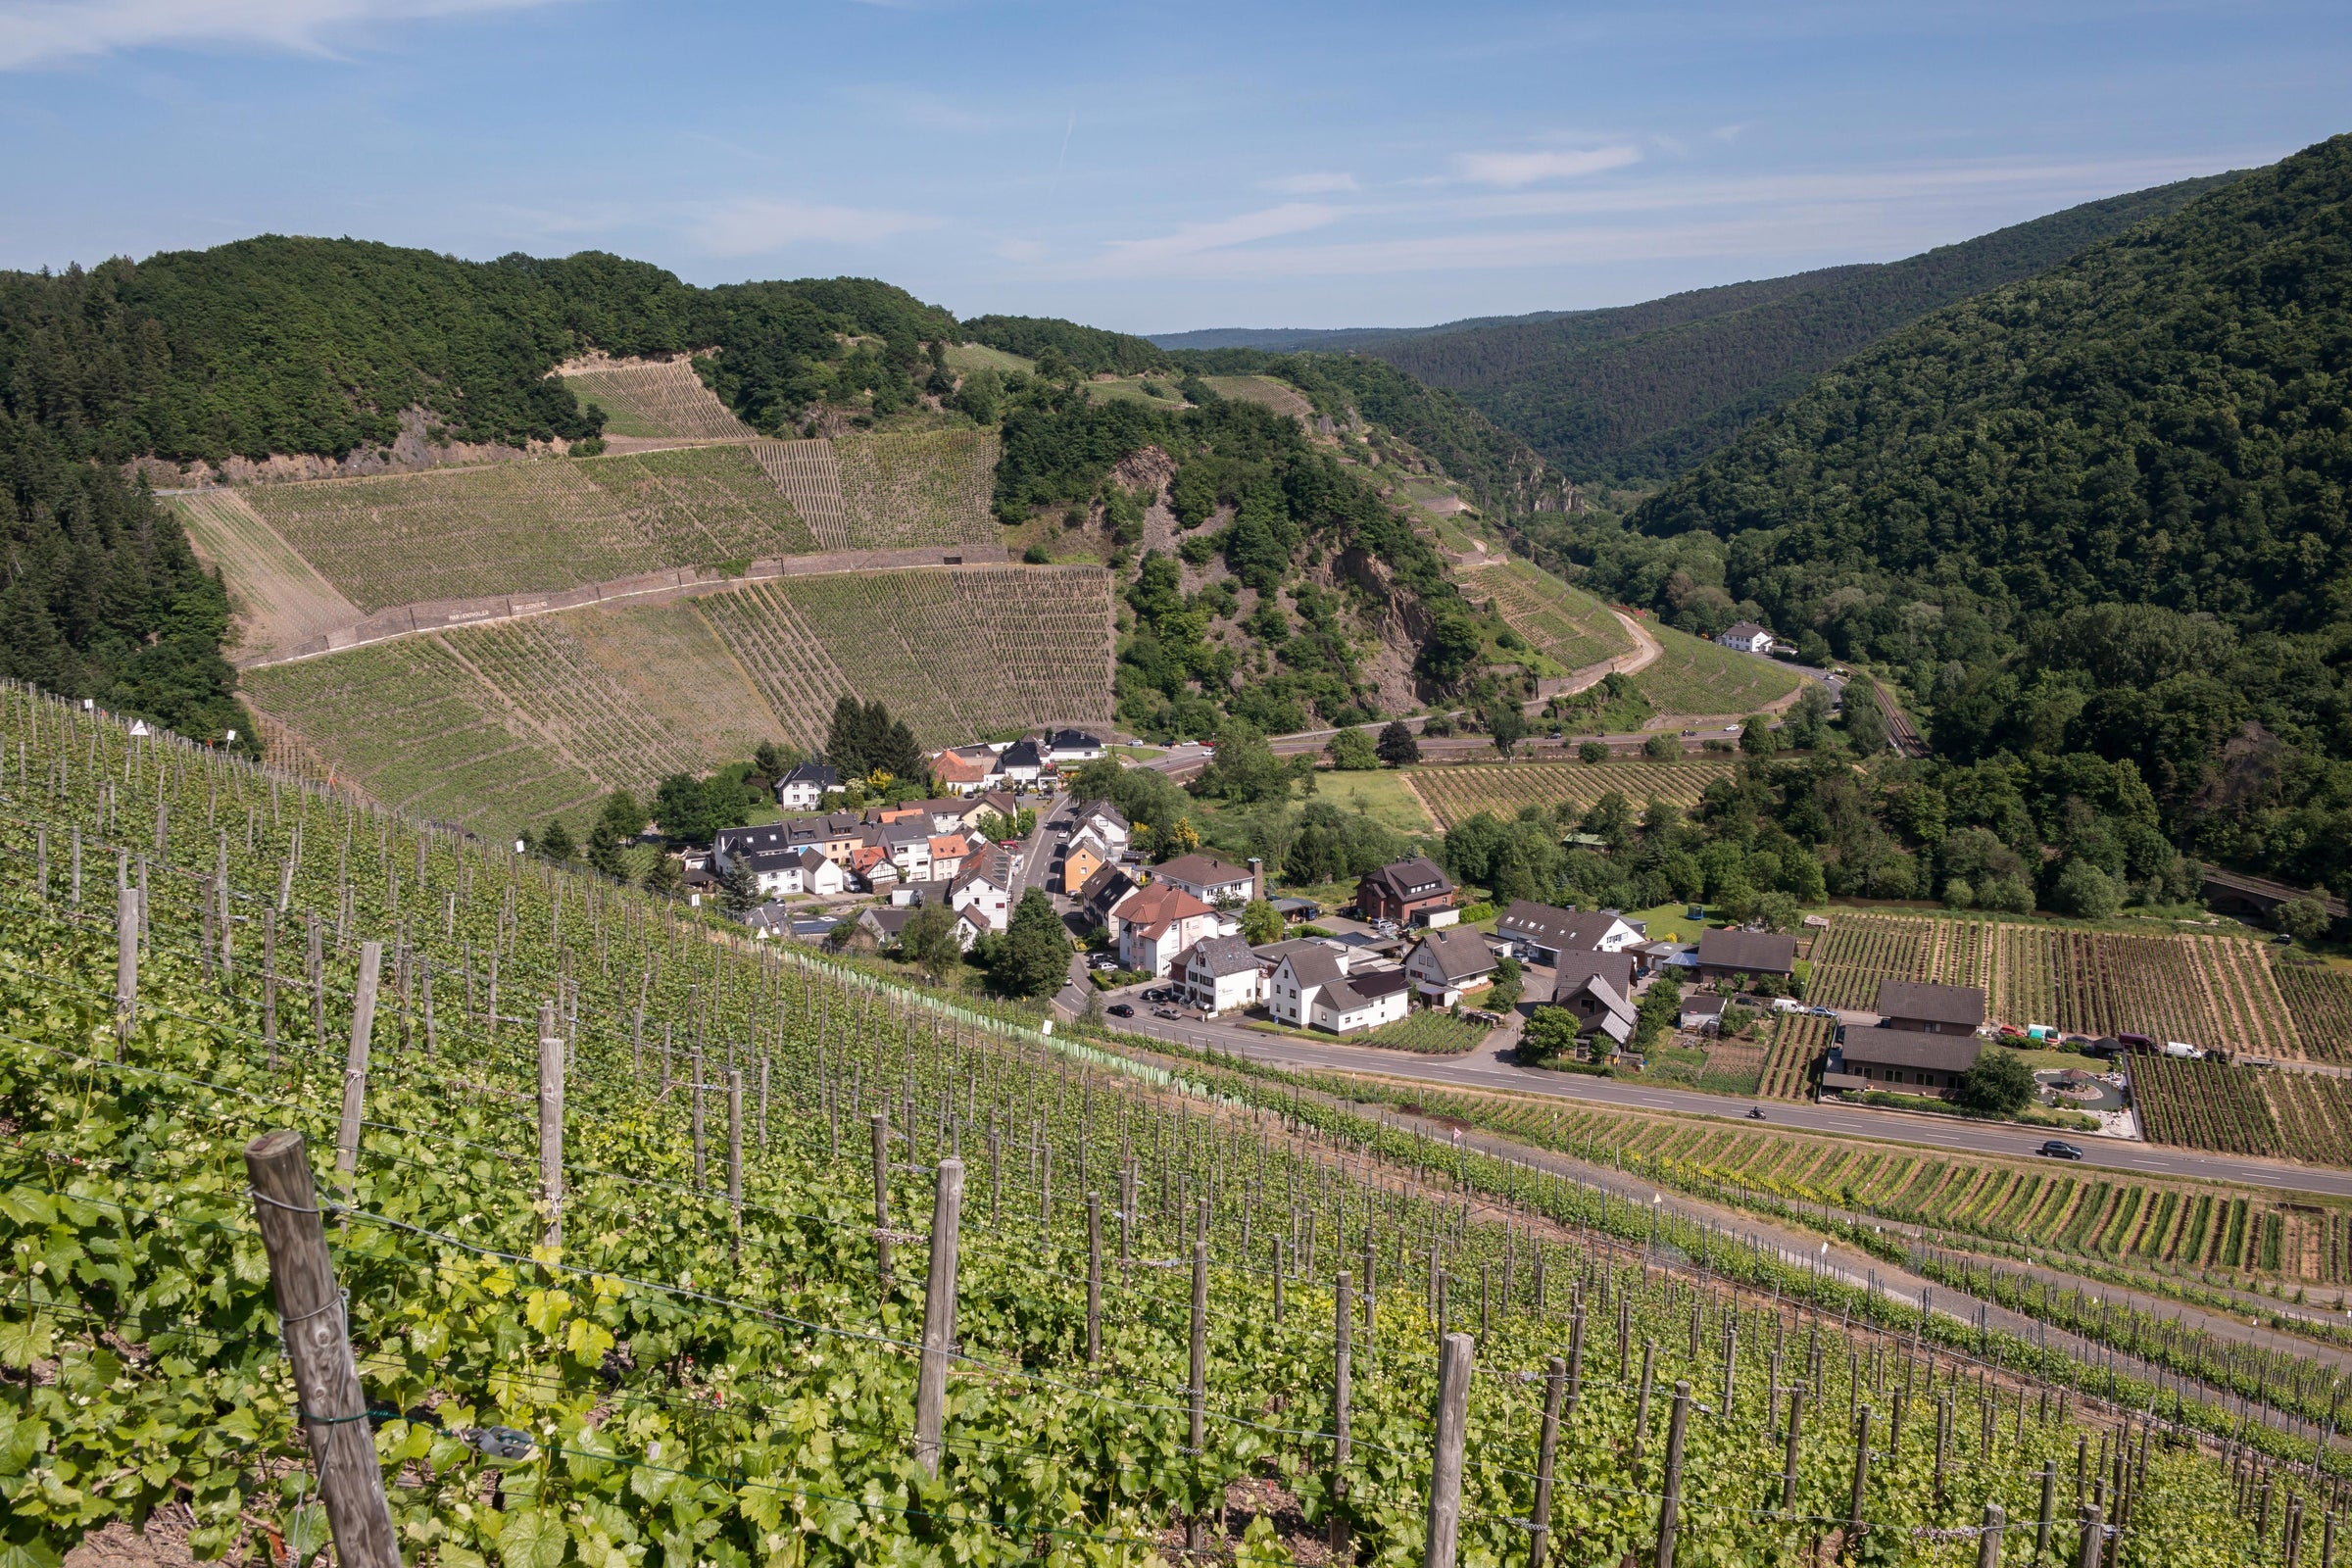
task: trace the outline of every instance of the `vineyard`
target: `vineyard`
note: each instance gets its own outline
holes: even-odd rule
[[[2274,966],[2273,975],[2303,1050],[2314,1059],[2339,1063],[2352,1062],[2352,975],[2312,962],[2280,961]]]
[[[1450,764],[1413,769],[1409,776],[1414,787],[1445,827],[1486,810],[1507,819],[1531,804],[1551,811],[1564,804],[1580,811],[1612,791],[1622,794],[1638,810],[1651,798],[1686,807],[1695,805],[1707,784],[1732,774],[1733,762],[1696,760],[1671,762],[1623,760],[1596,764],[1550,762]]]
[[[2309,1072],[2234,1066],[2215,1061],[2179,1060],[2160,1057],[2134,1057],[2129,1068],[2133,1093],[2147,1135],[2152,1141],[2216,1152],[2296,1159],[2325,1164],[2352,1165],[2352,1082]]]
[[[1461,1054],[1486,1042],[1489,1028],[1457,1017],[1443,1008],[1420,1008],[1409,1012],[1405,1018],[1354,1037],[1349,1043],[1426,1054]]]
[[[706,596],[652,605],[602,606],[387,642],[245,673],[247,698],[369,797],[443,821],[500,833],[558,812],[577,813],[611,789],[644,791],[670,771],[701,772],[745,757],[761,738],[821,744],[835,699],[844,693],[886,701],[927,746],[1059,723],[1104,723],[1109,706],[1110,611],[1107,575],[1099,568],[968,567],[767,579]]]
[[[1786,1014],[1773,1019],[1773,1034],[1758,1092],[1763,1098],[1790,1101],[1808,1101],[1813,1097],[1817,1066],[1833,1044],[1837,1020],[1808,1014]]]
[[[999,442],[993,429],[847,434],[834,440],[833,445],[850,549],[895,549],[924,545],[994,544],[1001,531],[990,511]]]
[[[725,445],[579,459],[518,461],[403,474],[254,486],[242,492],[253,509],[324,578],[365,611],[436,600],[562,590],[651,571],[813,552],[818,543],[794,508],[744,446]]]
[[[1628,677],[1661,716],[1652,724],[1663,725],[1666,720],[1716,716],[1735,717],[1758,711],[1795,691],[1801,678],[1763,659],[1728,649],[1716,643],[1652,622],[1643,625],[1661,646],[1660,657]]]
[[[688,359],[635,363],[602,362],[564,371],[564,383],[584,402],[605,411],[607,435],[630,438],[744,439],[754,435],[704,383]]]
[[[1513,560],[1463,576],[1465,594],[1490,599],[1506,623],[1539,651],[1571,672],[1632,651],[1635,645],[1620,623],[1603,603],[1570,586],[1531,563]]]
[[[362,613],[269,527],[237,490],[214,489],[169,497],[202,561],[229,582],[238,622],[237,656],[257,659],[357,622]]]
[[[2027,1344],[1837,1284],[1732,1238],[1363,1116],[1298,1107],[1236,1073],[1163,1071],[802,956],[732,942],[662,905],[9,689],[1,696],[0,881],[0,1241],[31,1264],[0,1310],[0,1535],[13,1563],[52,1564],[98,1527],[172,1509],[196,1557],[259,1564],[308,1556],[333,1532],[343,1568],[655,1563],[1147,1563],[1190,1551],[1271,1565],[1337,1534],[1362,1562],[1416,1561],[1438,1489],[1467,1564],[1520,1561],[1531,1518],[1567,1561],[1820,1562],[1858,1549],[1884,1563],[1958,1563],[1988,1501],[2026,1523],[2095,1443],[2120,1552],[2135,1563],[2226,1564],[2268,1552],[2291,1494],[2331,1505],[2337,1484],[2239,1449],[2237,1470],[2166,1440],[2152,1392]],[[276,1127],[301,1134],[310,1169],[260,1193]],[[2256,1469],[2278,1513],[2238,1507]],[[324,1276],[291,1272],[298,1240]]]
[[[1866,1009],[1874,1005],[1879,981],[1889,978],[1977,987],[1984,991],[1989,1017],[2020,1026],[2038,1023],[2092,1037],[2127,1032],[2290,1058],[2304,1053],[2262,944],[2240,938],[2195,935],[2146,936],[2061,929],[2017,921],[1839,912],[1815,948],[1811,999],[1831,1006]]]

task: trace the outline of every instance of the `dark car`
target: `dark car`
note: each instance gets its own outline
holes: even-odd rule
[[[2082,1150],[2070,1144],[2057,1140],[2044,1141],[2037,1152],[2040,1155],[2056,1158],[2080,1160],[2084,1157]]]
[[[1107,1010],[1110,1015],[1125,1018],[1133,1017],[1135,1013],[1134,1007],[1130,1004],[1122,1003],[1111,1005]]]

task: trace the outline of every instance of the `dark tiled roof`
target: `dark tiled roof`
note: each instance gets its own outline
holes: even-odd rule
[[[1980,989],[1888,979],[1880,981],[1877,997],[1877,1010],[1886,1018],[1913,1019],[1963,1026],[1972,1031],[1984,1020],[1984,995]]]
[[[1885,1027],[1849,1027],[1846,1031],[1842,1057],[1849,1065],[1857,1061],[1880,1065],[1955,1073],[1964,1073],[1973,1067],[1982,1052],[1982,1043],[1975,1035],[1937,1034]]]
[[[1426,857],[1415,857],[1385,865],[1363,875],[1360,883],[1378,886],[1398,901],[1431,897],[1453,890],[1453,885],[1443,869]]]
[[[1794,936],[1777,933],[1719,928],[1704,931],[1698,947],[1699,964],[1786,974],[1792,971],[1795,946]]]
[[[1190,854],[1169,861],[1155,868],[1155,876],[1165,880],[1184,882],[1198,886],[1214,886],[1251,879],[1252,873],[1249,868],[1232,864],[1203,854]]]
[[[1472,978],[1491,972],[1496,967],[1497,960],[1482,936],[1474,928],[1452,927],[1436,930],[1424,936],[1416,946],[1416,951],[1427,953],[1434,961],[1440,976],[1448,981]]]
[[[1496,923],[1498,934],[1530,940],[1542,947],[1562,952],[1593,950],[1620,917],[1611,913],[1571,911],[1522,899],[1511,904]]]
[[[1188,970],[1197,966],[1203,967],[1210,975],[1219,977],[1255,971],[1258,958],[1239,936],[1216,936],[1200,941],[1178,957],[1178,965]]]
[[[1337,953],[1318,944],[1313,950],[1289,952],[1284,957],[1301,990],[1313,987],[1333,985],[1345,979]]]
[[[1571,995],[1589,978],[1602,978],[1619,996],[1630,996],[1633,989],[1635,963],[1630,953],[1563,953],[1554,970],[1553,989],[1555,998]]]

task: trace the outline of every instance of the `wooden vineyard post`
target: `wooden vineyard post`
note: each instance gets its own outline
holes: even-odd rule
[[[1688,1416],[1690,1404],[1690,1384],[1678,1380],[1673,1394],[1655,1559],[1656,1568],[1674,1568],[1679,1521],[1679,1506]]]
[[[947,1383],[956,1326],[960,1214],[964,1175],[961,1159],[951,1157],[939,1161],[931,1233],[918,1381],[915,1432],[916,1460],[930,1477],[938,1476],[943,1446]]]
[[[2006,1515],[2002,1507],[1996,1502],[1987,1502],[1984,1506],[1984,1520],[1979,1540],[1978,1568],[2000,1568],[2000,1553],[2005,1535]]]
[[[2042,1467],[2035,1551],[2034,1560],[2037,1567],[2047,1561],[2053,1529],[2056,1476],[2055,1460],[2046,1460]]]
[[[554,1003],[541,1004],[538,1018],[538,1120],[542,1216],[541,1247],[560,1250],[563,1241],[564,1096],[564,1044],[558,1031]]]
[[[1631,1453],[1635,1462],[1640,1463],[1645,1449],[1647,1417],[1651,1399],[1656,1346],[1654,1341],[1644,1341]]]
[[[1439,1396],[1423,1568],[1454,1568],[1458,1546],[1467,1409],[1474,1345],[1470,1335],[1458,1332],[1446,1335],[1441,1348]]]
[[[327,1042],[324,1007],[323,956],[322,936],[315,910],[307,910],[306,981],[311,1006],[314,1042],[322,1050]]]
[[[2101,1568],[2104,1543],[2103,1534],[2103,1510],[2098,1504],[2085,1504],[2080,1510],[2080,1539],[2077,1568]]]
[[[706,1103],[703,1050],[698,1041],[690,1053],[690,1088],[692,1151],[695,1187],[699,1190],[707,1188],[706,1132]]]
[[[119,890],[117,925],[118,951],[115,1002],[117,1032],[117,1063],[127,1061],[128,1048],[135,1024],[138,981],[139,892],[126,887]]]
[[[1859,1537],[1864,1528],[1863,1519],[1870,1466],[1870,1438],[1872,1427],[1872,1407],[1866,1403],[1859,1407],[1855,1427],[1855,1442],[1851,1491],[1846,1527],[1846,1538],[1849,1545]]]
[[[382,949],[380,941],[367,941],[362,946],[344,1080],[337,1152],[337,1170],[346,1177],[355,1173]]]
[[[726,1074],[729,1127],[728,1159],[728,1195],[731,1229],[739,1234],[742,1226],[744,1119],[743,1106],[743,1075],[740,1069],[730,1068]]]
[[[282,1129],[254,1140],[245,1151],[257,1223],[269,1261],[282,1338],[297,1392],[297,1403],[340,1568],[401,1568],[401,1557],[348,1334],[344,1304],[333,1276],[317,1191],[300,1133]]]
[[[869,1113],[873,1182],[878,1286],[885,1295],[888,1291],[891,1277],[891,1240],[889,1228],[889,1131],[886,1113],[879,1110]]]
[[[277,1064],[276,971],[276,910],[266,905],[262,911],[264,948],[263,968],[263,1028],[268,1069],[274,1073]],[[427,993],[429,1020],[429,988]]]
[[[1328,1544],[1336,1558],[1345,1550],[1347,1529],[1340,1506],[1347,1496],[1347,1469],[1351,1457],[1351,1276],[1344,1270],[1337,1277],[1335,1288],[1335,1348],[1333,1397],[1333,1446],[1331,1494],[1334,1501]]]
[[[1573,1417],[1581,1402],[1582,1367],[1584,1355],[1587,1313],[1581,1298],[1572,1308],[1570,1342],[1567,1369],[1568,1379],[1565,1397],[1565,1411]]]
[[[1205,1403],[1207,1278],[1208,1243],[1203,1236],[1194,1242],[1192,1263],[1192,1302],[1189,1370],[1190,1440],[1189,1452],[1198,1458],[1205,1447]],[[1204,1513],[1194,1516],[1188,1530],[1188,1545],[1196,1552],[1205,1547],[1206,1517]]]
[[[1568,1380],[1567,1363],[1556,1355],[1547,1361],[1545,1400],[1541,1428],[1534,1507],[1528,1522],[1531,1537],[1529,1568],[1544,1568],[1548,1543],[1548,1522],[1551,1515],[1552,1492],[1560,1420]]]
[[[1087,1313],[1087,1362],[1090,1367],[1099,1366],[1101,1357],[1101,1316],[1102,1254],[1100,1194],[1089,1193],[1086,1200],[1088,1248]]]
[[[1806,1384],[1799,1382],[1788,1390],[1788,1419],[1786,1436],[1781,1511],[1785,1514],[1793,1514],[1795,1507],[1804,1405],[1808,1389]]]

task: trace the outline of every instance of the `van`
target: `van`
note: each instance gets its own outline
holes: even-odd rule
[[[2163,1044],[2161,1054],[2167,1056],[2187,1059],[2195,1059],[2201,1057],[2203,1054],[2199,1049],[2189,1044],[2176,1041],[2168,1041]]]

